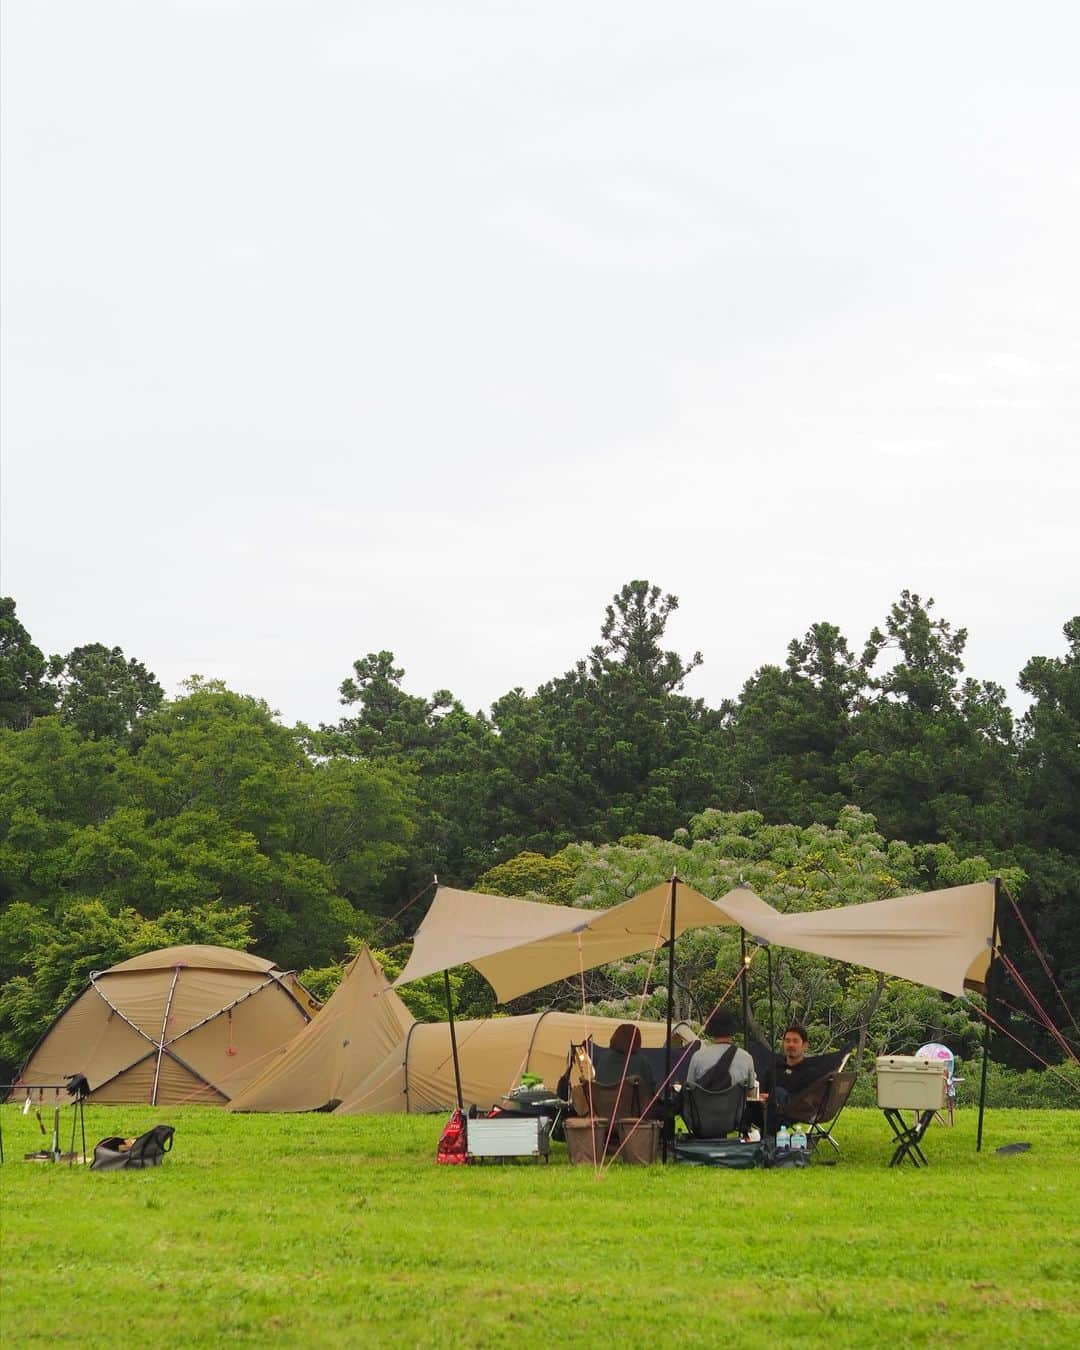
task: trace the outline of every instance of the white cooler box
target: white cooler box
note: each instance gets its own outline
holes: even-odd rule
[[[547,1157],[550,1151],[547,1119],[538,1117],[520,1117],[508,1115],[489,1119],[469,1119],[466,1126],[468,1155],[472,1158]]]
[[[879,1056],[876,1060],[877,1103],[882,1108],[925,1110],[941,1110],[947,1106],[947,1064],[943,1061],[936,1061],[909,1056]]]

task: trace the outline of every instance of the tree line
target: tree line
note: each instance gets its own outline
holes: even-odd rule
[[[437,872],[442,881],[512,893],[604,901],[597,877],[625,869],[624,889],[665,861],[692,872],[704,838],[723,841],[731,862],[813,874],[820,839],[862,839],[844,866],[870,872],[863,899],[1005,872],[1050,960],[1051,975],[1027,958],[1023,969],[1046,1002],[1054,980],[1073,1006],[1080,991],[1080,947],[1075,934],[1080,886],[1080,616],[1066,622],[1064,657],[1032,656],[1018,676],[1030,707],[1014,718],[1001,686],[965,675],[966,632],[937,614],[933,600],[905,591],[860,644],[824,621],[790,642],[784,663],[763,665],[716,708],[685,693],[686,678],[702,660],[665,649],[665,629],[678,599],[639,579],[622,587],[604,613],[597,644],[569,670],[530,692],[512,688],[485,711],[470,712],[449,690],[410,693],[392,651],[361,656],[339,688],[344,715],[333,725],[284,727],[264,701],[194,677],[176,699],[167,699],[151,670],[114,647],[94,643],[47,659],[20,622],[12,598],[0,601],[0,1060],[10,1069],[88,973],[150,946],[191,940],[247,945],[330,986],[334,964],[356,940],[375,941],[390,964],[419,917],[406,903]],[[679,958],[691,990],[708,989],[728,959],[714,949],[710,976],[684,941]],[[465,1005],[478,1012],[488,998],[482,981],[460,976]],[[778,895],[787,906],[827,902],[828,886]],[[870,865],[864,835],[887,862],[890,849],[904,849],[903,866]],[[814,979],[792,976],[792,1009],[800,1013]],[[594,980],[592,996],[602,999],[620,976],[609,972]],[[1023,1038],[1046,1051],[1047,1039],[1026,1026]],[[834,867],[833,904],[846,883]],[[784,887],[769,871],[758,884]]]

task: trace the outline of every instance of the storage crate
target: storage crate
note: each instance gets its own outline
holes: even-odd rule
[[[512,1117],[507,1115],[502,1117],[471,1119],[467,1121],[467,1148],[470,1159],[521,1157],[549,1157],[550,1150],[547,1120],[539,1117]]]
[[[947,1107],[947,1064],[943,1061],[935,1061],[909,1056],[879,1056],[876,1060],[877,1090],[877,1105],[883,1108],[918,1110],[941,1110]]]

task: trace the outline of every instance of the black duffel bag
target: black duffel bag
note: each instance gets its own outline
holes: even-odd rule
[[[171,1151],[175,1129],[168,1125],[158,1125],[136,1138],[125,1148],[126,1140],[123,1136],[109,1137],[100,1141],[94,1148],[94,1155],[90,1170],[109,1171],[155,1167],[160,1166],[166,1152]]]

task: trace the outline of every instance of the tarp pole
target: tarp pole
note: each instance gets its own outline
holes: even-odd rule
[[[768,992],[769,1000],[769,1020],[770,1048],[775,1052],[775,1032],[774,1009],[773,978],[773,968],[770,943],[766,948],[767,958]]]
[[[749,1031],[749,1004],[748,981],[749,963],[747,957],[746,930],[740,927],[741,959],[741,998],[744,1047],[748,1045]]]
[[[664,1119],[662,1133],[662,1161],[666,1163],[668,1151],[668,1129],[673,1126],[672,1111],[671,1065],[674,988],[674,966],[676,931],[677,875],[673,872],[670,882],[668,953],[668,991],[666,1017],[664,1096]]]
[[[981,1153],[988,1068],[988,1059],[992,1025],[989,1019],[993,1017],[993,997],[996,987],[997,965],[997,944],[999,940],[1000,899],[1001,885],[1001,878],[995,878],[993,930],[989,942],[991,951],[985,986],[987,1020],[984,1032],[976,1150]]]
[[[449,970],[444,970],[444,980],[445,998],[453,1060],[457,1100],[458,1108],[463,1110],[463,1098],[459,1060]]]

